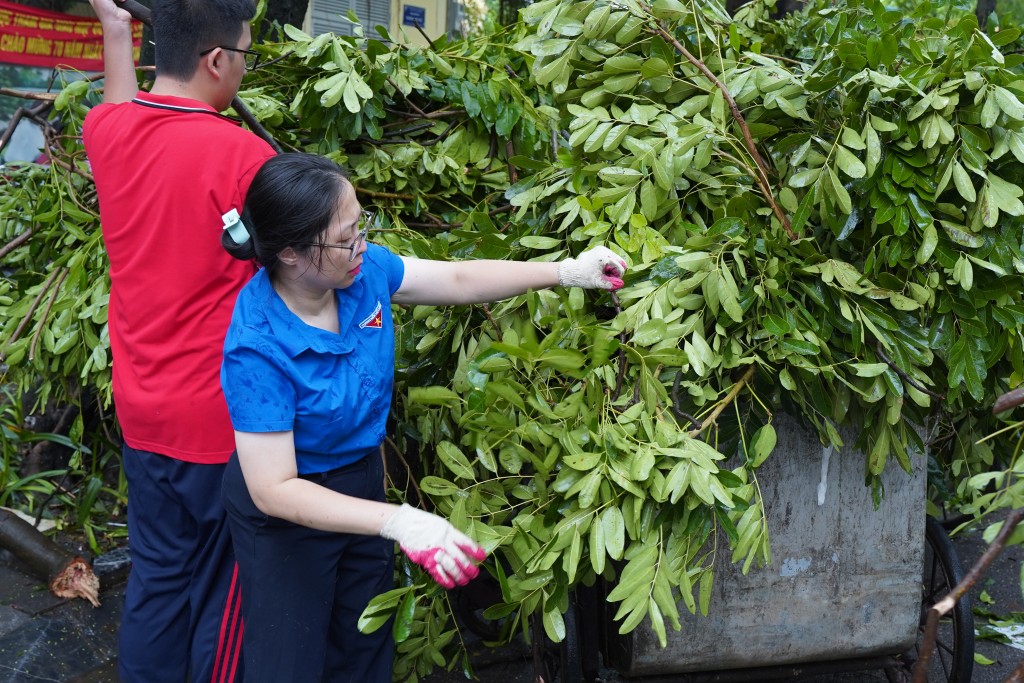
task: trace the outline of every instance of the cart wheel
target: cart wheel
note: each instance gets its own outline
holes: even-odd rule
[[[965,596],[958,601],[953,609],[939,622],[935,650],[931,657],[927,680],[931,683],[970,683],[974,665],[974,626],[969,597]],[[929,516],[927,520],[924,570],[922,584],[923,589],[918,641],[913,650],[903,657],[909,670],[919,656],[919,649],[923,643],[928,610],[955,587],[965,574],[956,551],[947,534],[939,521]]]

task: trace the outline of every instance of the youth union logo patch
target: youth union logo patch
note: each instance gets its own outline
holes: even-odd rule
[[[373,328],[378,329],[382,328],[382,306],[379,300],[373,312],[359,324],[359,328]]]

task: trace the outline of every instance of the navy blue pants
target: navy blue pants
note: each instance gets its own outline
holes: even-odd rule
[[[357,620],[371,598],[393,587],[393,542],[374,536],[322,532],[266,515],[257,509],[247,491],[236,453],[226,467],[223,492],[245,600],[242,608],[245,622],[243,651],[246,683],[320,683],[390,683],[394,648],[390,622],[368,636],[358,632]],[[384,501],[383,462],[375,451],[354,464],[324,474],[303,476],[329,489],[355,497]]]
[[[128,484],[128,528],[132,565],[128,579],[119,640],[119,674],[121,683],[226,683],[241,678],[239,657],[241,636],[240,597],[235,564],[220,493],[224,466],[189,463],[124,445],[123,462]]]

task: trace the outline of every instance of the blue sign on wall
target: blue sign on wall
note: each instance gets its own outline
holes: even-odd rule
[[[426,8],[409,5],[404,5],[403,10],[402,25],[426,27]]]

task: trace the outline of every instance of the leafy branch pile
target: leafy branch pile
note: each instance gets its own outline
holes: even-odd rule
[[[938,466],[936,487],[955,486],[990,467],[1001,450],[977,439],[994,430],[988,406],[1024,375],[1021,216],[1024,212],[1024,90],[1014,28],[986,35],[969,13],[922,4],[914,14],[889,11],[879,2],[812,2],[802,15],[773,22],[760,2],[729,18],[714,2],[543,0],[530,5],[511,31],[423,49],[289,31],[289,41],[261,46],[273,64],[252,74],[241,97],[284,147],[329,154],[350,168],[362,202],[384,216],[378,239],[404,253],[431,258],[560,258],[606,242],[630,260],[627,286],[616,295],[557,290],[532,293],[491,307],[398,310],[400,367],[394,445],[401,454],[422,453],[413,487],[490,549],[504,600],[487,613],[512,629],[538,614],[549,637],[561,640],[570,587],[604,577],[617,582],[610,595],[623,633],[648,618],[659,637],[678,622],[677,604],[707,612],[714,555],[720,548],[745,569],[770,557],[756,470],[774,448],[773,413],[797,412],[828,443],[865,452],[865,480],[882,496],[878,477],[890,459],[905,467],[925,446],[914,427],[923,426]],[[8,267],[0,340],[13,378],[66,398],[79,381],[110,398],[103,321],[106,287],[93,198],[80,151],[68,136],[68,167],[14,169],[0,192],[5,241],[34,230]],[[396,612],[400,676],[422,675],[459,646],[446,597],[414,573],[406,584],[374,602],[363,617],[368,628]],[[58,107],[72,136],[92,95],[83,90],[65,94]],[[858,443],[842,444],[838,425],[854,426]]]

